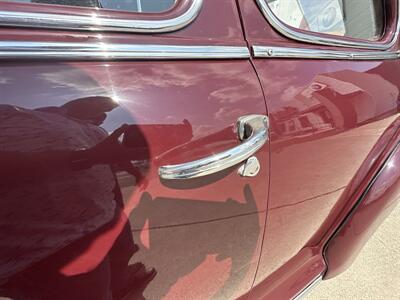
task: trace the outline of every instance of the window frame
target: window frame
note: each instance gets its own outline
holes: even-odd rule
[[[163,33],[172,32],[184,28],[196,19],[200,12],[203,5],[203,0],[178,0],[172,8],[164,12],[156,13],[144,13],[91,8],[87,8],[57,5],[10,2],[0,2],[0,26],[6,26],[32,28],[54,29],[84,31],[119,32],[150,33]]]
[[[265,0],[255,0],[259,7],[265,18],[273,28],[283,35],[293,40],[314,44],[325,45],[339,47],[344,47],[379,50],[387,50],[393,47],[396,43],[398,39],[400,28],[399,13],[400,15],[400,0],[388,0],[391,8],[390,14],[387,15],[385,22],[384,33],[380,40],[376,41],[370,41],[347,37],[337,37],[327,34],[314,32],[298,29],[286,24],[277,17]],[[387,3],[385,3],[385,10],[387,10]]]

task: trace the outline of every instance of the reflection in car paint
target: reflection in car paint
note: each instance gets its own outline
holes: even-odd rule
[[[190,295],[196,296],[196,288],[192,286],[183,287],[184,295],[173,289],[177,285],[181,285],[187,275],[192,275],[204,264],[211,264],[220,265],[228,263],[227,276],[222,280],[217,280],[214,289],[215,294],[208,296],[214,299],[231,298],[234,292],[231,287],[236,286],[242,282],[245,272],[239,272],[252,258],[260,230],[256,205],[250,186],[246,185],[243,190],[245,203],[230,199],[220,203],[197,199],[184,199],[159,197],[153,198],[149,193],[145,193],[141,196],[140,201],[131,214],[130,218],[135,238],[141,249],[131,260],[136,261],[142,257],[146,257],[146,262],[157,270],[159,275],[162,280],[154,279],[153,287],[148,294],[148,299],[177,298],[184,298]],[[213,267],[207,271],[212,277],[212,272],[218,273],[218,268]],[[210,254],[215,256],[214,262],[210,261]],[[169,211],[167,216],[162,217],[161,213]],[[224,218],[218,217],[223,214],[229,215]],[[244,214],[243,211],[250,211]],[[241,238],[246,235],[246,239]]]
[[[105,97],[89,97],[71,101],[60,107],[44,107],[34,110],[8,105],[0,105],[0,139],[2,143],[0,154],[2,178],[7,178],[2,183],[1,222],[1,273],[2,289],[5,295],[18,299],[23,298],[61,298],[55,286],[66,292],[63,297],[68,298],[68,290],[75,289],[89,280],[100,284],[86,287],[86,294],[99,299],[109,295],[117,299],[125,295],[136,283],[146,281],[155,276],[155,270],[146,271],[141,263],[128,267],[129,258],[137,249],[133,242],[126,216],[123,213],[122,195],[114,171],[117,166],[135,176],[138,185],[142,179],[141,172],[128,162],[139,157],[136,152],[119,143],[118,139],[128,129],[127,125],[122,126],[109,135],[99,127],[106,117],[106,112],[113,110],[117,105],[112,99]],[[76,259],[87,247],[91,248],[91,259],[73,269],[66,267],[70,260]],[[96,240],[107,235],[107,243],[96,250]],[[116,248],[124,249],[116,253]]]
[[[229,275],[216,291],[217,295],[228,296],[232,291],[229,286],[240,283],[244,272],[238,272],[252,257],[259,234],[258,213],[255,201],[249,186],[244,187],[245,203],[240,203],[232,199],[219,203],[209,203],[203,200],[160,198],[153,199],[148,192],[141,195],[137,206],[135,202],[139,194],[129,190],[131,196],[124,197],[119,183],[124,173],[133,175],[139,191],[146,186],[145,169],[140,169],[130,162],[148,160],[146,141],[135,126],[123,125],[108,135],[100,126],[105,121],[107,114],[119,105],[110,98],[101,96],[82,98],[70,101],[59,107],[46,107],[30,109],[8,105],[0,105],[0,140],[8,140],[3,144],[0,154],[2,168],[1,175],[8,180],[3,183],[0,217],[2,243],[0,269],[2,295],[20,299],[28,298],[65,299],[72,297],[68,292],[81,288],[85,288],[84,296],[93,299],[120,299],[128,295],[136,298],[156,276],[158,266],[164,279],[151,298],[158,299],[167,295],[171,287],[182,277],[196,269],[211,253],[216,255],[216,261],[229,260]],[[149,235],[146,247],[135,245],[131,232],[142,231],[145,225]],[[235,229],[235,233],[231,234],[232,218],[253,218]],[[190,257],[181,262],[165,259],[164,251],[183,257],[186,253]],[[140,248],[147,262],[156,266],[145,267],[142,262],[135,259]],[[160,217],[160,211],[170,211],[168,219]],[[230,216],[225,218],[215,217],[222,213]],[[164,266],[170,262],[181,266],[177,269],[174,265]],[[191,127],[185,120],[182,129]],[[244,240],[236,238],[244,235],[248,237]],[[65,291],[61,296],[59,290]],[[139,237],[135,241],[144,240]]]
[[[0,251],[9,252],[2,257],[12,263],[18,261],[23,265],[3,273],[0,282],[0,295],[18,299],[80,299],[141,298],[154,299],[158,297],[171,298],[202,295],[208,298],[233,297],[250,289],[258,257],[266,204],[265,183],[268,167],[261,168],[264,175],[259,179],[245,180],[239,177],[234,168],[195,182],[161,182],[157,175],[158,166],[209,155],[213,152],[232,147],[238,141],[232,126],[250,103],[254,103],[252,112],[265,113],[264,104],[254,82],[243,76],[236,76],[251,67],[240,63],[238,69],[222,72],[227,63],[198,64],[196,72],[181,63],[139,65],[135,67],[117,63],[103,64],[82,64],[81,68],[60,64],[30,66],[21,73],[18,68],[6,66],[0,71],[1,96],[2,106],[34,121],[4,123],[0,124],[13,130],[11,136],[3,129],[0,135],[17,143],[11,152],[32,155],[38,148],[49,152],[66,151],[75,153],[60,165],[51,155],[43,154],[46,164],[25,172],[8,172],[6,168],[1,168],[3,189],[9,192],[20,190],[18,186],[31,184],[45,195],[40,202],[33,192],[23,194],[17,211],[11,200],[8,211],[20,213],[19,222],[23,228],[16,235],[9,217],[0,222]],[[208,97],[203,98],[201,120],[187,112],[192,107],[184,105],[194,88],[207,92]],[[25,242],[24,247],[12,252],[12,239],[17,242]],[[237,81],[233,84],[222,81],[227,72]],[[36,234],[32,233],[36,225],[28,217],[35,217],[39,224]],[[12,168],[12,162],[2,152],[0,157]],[[169,108],[167,102],[173,102],[181,111]],[[210,84],[208,80],[211,75],[219,79]],[[2,151],[11,146],[1,144]],[[156,93],[164,96],[159,98],[151,96]],[[107,171],[107,177],[97,170]],[[29,262],[23,264],[22,256]],[[137,78],[133,85],[130,78]],[[24,85],[23,93],[17,92]],[[193,280],[199,282],[194,288]],[[7,264],[0,263],[0,269]]]

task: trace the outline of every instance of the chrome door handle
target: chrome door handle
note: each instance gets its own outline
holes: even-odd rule
[[[258,160],[252,156],[268,141],[268,117],[264,115],[248,115],[239,118],[236,125],[238,134],[238,139],[242,142],[238,146],[202,159],[175,165],[170,165],[159,167],[159,175],[162,179],[171,180],[175,180],[190,179],[204,176],[219,172],[229,168],[239,163],[247,161],[239,170],[239,174],[243,176],[255,176],[259,170]]]

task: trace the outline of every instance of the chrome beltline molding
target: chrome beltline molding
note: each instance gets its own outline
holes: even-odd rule
[[[199,46],[177,45],[132,44],[81,43],[45,42],[10,41],[0,41],[0,59],[52,59],[75,60],[163,60],[169,59],[173,60],[196,59],[243,59],[250,58],[250,53],[247,47],[243,46]],[[312,59],[351,60],[391,60],[400,58],[400,51],[369,51],[365,52],[296,48],[268,46],[256,46],[251,47],[255,58],[279,58]]]
[[[266,46],[253,46],[252,49],[254,57],[259,58],[285,58],[308,59],[320,59],[343,60],[391,60],[399,58],[400,52],[398,51],[350,51],[328,50],[317,49],[295,48],[284,47]]]
[[[58,29],[77,30],[102,31],[119,32],[157,33],[162,33],[175,31],[184,27],[191,23],[199,14],[204,0],[191,0],[191,4],[187,10],[182,14],[172,19],[158,20],[145,20],[123,19],[102,18],[94,16],[75,16],[58,14],[8,11],[0,11],[0,26],[32,27]]]
[[[281,21],[277,18],[268,5],[265,0],[256,0],[256,1],[262,12],[264,16],[273,28],[285,36],[292,39],[308,43],[328,45],[332,46],[349,47],[369,49],[380,50],[386,50],[390,48],[396,44],[399,35],[400,29],[400,23],[399,19],[400,11],[400,1],[397,2],[399,11],[397,19],[396,31],[391,38],[390,41],[384,44],[384,43],[353,41],[337,38],[332,38],[314,35],[301,32],[292,28]]]
[[[196,59],[245,59],[250,57],[250,53],[247,47],[233,46],[198,46],[176,45],[159,45],[137,44],[115,44],[93,43],[67,43],[57,42],[53,43],[47,42],[30,42],[0,41],[0,59],[52,59],[75,60],[162,60],[169,59],[173,60]]]

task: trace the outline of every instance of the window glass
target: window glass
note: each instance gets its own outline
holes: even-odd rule
[[[375,40],[382,36],[384,23],[384,0],[266,0],[274,14],[283,22],[295,28],[326,34],[371,40]]]
[[[63,5],[70,6],[89,7],[109,9],[116,10],[121,10],[133,12],[160,12],[165,11],[169,9],[175,4],[176,0],[7,0],[5,1],[21,2],[28,3],[51,4]]]

